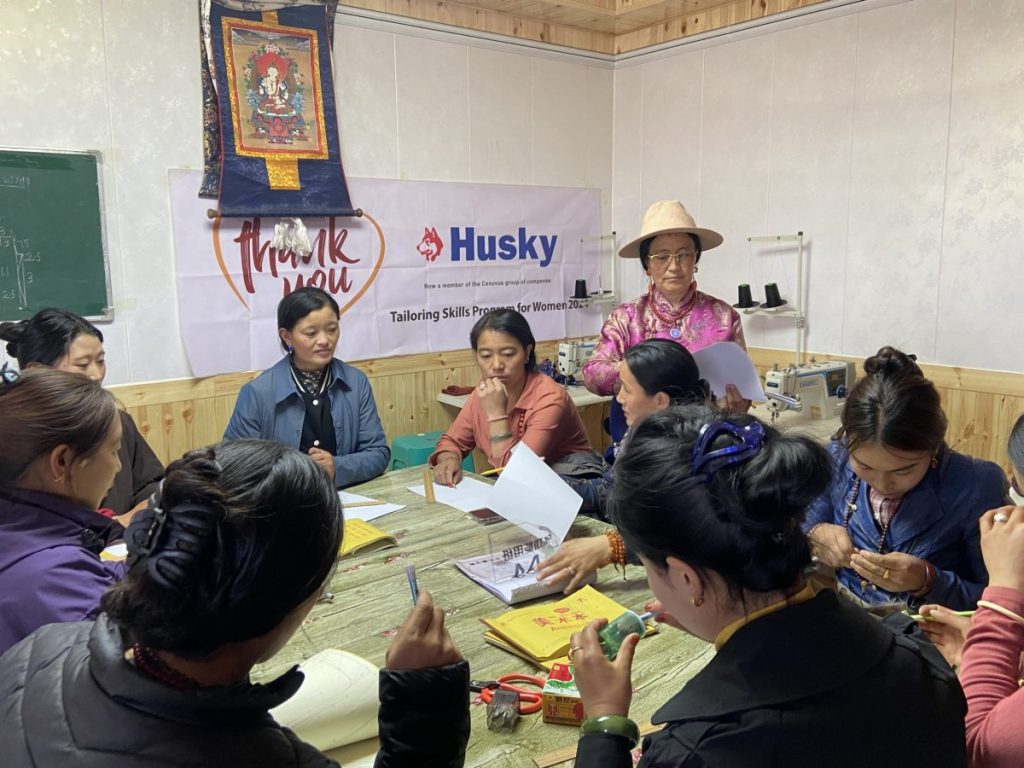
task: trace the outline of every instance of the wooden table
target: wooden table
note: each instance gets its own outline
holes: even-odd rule
[[[256,681],[272,678],[319,651],[332,646],[348,650],[382,667],[390,638],[412,606],[404,568],[411,563],[416,565],[420,586],[430,591],[436,603],[446,610],[448,628],[470,666],[473,679],[489,679],[511,672],[536,672],[527,662],[484,642],[481,618],[499,615],[508,607],[456,569],[451,560],[486,552],[486,536],[499,526],[483,526],[468,519],[464,513],[442,504],[429,502],[407,490],[408,486],[422,483],[422,467],[397,470],[350,490],[377,499],[404,504],[407,508],[375,520],[374,524],[399,538],[399,546],[342,560],[332,582],[333,602],[317,604],[302,628],[275,658],[253,671]],[[640,642],[633,667],[634,700],[630,716],[642,723],[712,658],[711,646],[692,636],[668,628]],[[472,730],[467,750],[466,766],[533,766],[533,758],[577,742],[578,728],[543,723],[539,714],[523,716],[512,734],[499,734],[487,730],[484,705],[471,706]],[[626,579],[612,568],[602,569],[597,588],[628,608],[639,609],[651,598],[642,567],[628,566]],[[604,524],[581,516],[570,530],[570,537],[590,535],[606,529]],[[348,760],[357,751],[341,750]]]

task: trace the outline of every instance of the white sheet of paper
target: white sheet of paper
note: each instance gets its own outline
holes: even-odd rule
[[[694,352],[693,356],[702,378],[707,379],[715,399],[725,397],[727,383],[735,385],[743,397],[760,403],[766,400],[759,375],[751,359],[739,344],[732,342],[719,342]]]
[[[565,537],[582,504],[582,498],[553,470],[522,441],[514,449],[508,463],[493,487],[490,508],[507,520],[527,529],[535,536],[543,536],[546,531],[550,531],[560,543]]]
[[[281,724],[292,729],[301,738],[321,750],[329,749],[375,737],[378,731],[378,668],[368,661],[351,653],[335,649],[326,649],[299,664],[305,678],[298,692],[286,702],[270,711],[272,716]]]
[[[369,521],[390,513],[403,509],[404,505],[383,502],[375,505],[355,507],[350,510],[346,505],[344,512],[345,519],[358,519]],[[372,498],[338,490],[338,495],[344,505],[372,500]]]
[[[485,482],[468,477],[464,477],[453,489],[438,483],[433,484],[434,493],[436,501],[451,506],[464,512],[482,508],[491,508],[491,494],[494,486]],[[424,484],[407,487],[410,491],[424,497],[426,496]]]

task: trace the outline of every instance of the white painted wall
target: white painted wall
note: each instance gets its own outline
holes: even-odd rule
[[[645,205],[660,198],[681,198],[701,224],[722,230],[727,242],[704,259],[699,276],[702,289],[734,301],[736,284],[777,281],[786,297],[795,298],[795,270],[789,253],[748,247],[746,235],[806,231],[809,243],[808,348],[861,356],[888,342],[918,353],[926,361],[1021,371],[1014,341],[1024,310],[1014,295],[1024,224],[1024,24],[1017,0],[871,0],[858,9],[823,21],[818,13],[788,28],[777,24],[619,62],[613,70],[592,57],[564,55],[459,36],[339,17],[334,49],[345,169],[354,176],[598,187],[602,190],[604,215],[623,241],[636,235]],[[8,0],[0,4],[0,103],[4,103],[2,145],[100,149],[103,153],[108,236],[117,320],[105,328],[111,383],[190,376],[178,332],[166,175],[169,168],[201,166],[197,12],[194,0]],[[744,322],[750,344],[786,347],[794,338],[787,321],[753,316]],[[623,296],[638,295],[642,286],[637,263],[622,264]]]
[[[201,167],[201,98],[196,0],[3,0],[0,4],[0,58],[6,75],[0,79],[0,99],[4,114],[0,144],[49,148],[99,149],[103,152],[106,216],[116,320],[104,326],[111,384],[191,376],[179,334],[168,197],[167,169]],[[610,213],[613,71],[608,63],[395,26],[405,32],[378,31],[339,15],[334,48],[343,160],[349,176],[595,187],[601,189],[606,221]]]
[[[792,252],[747,245],[747,235],[805,232],[808,238],[808,349],[865,356],[887,342],[917,353],[924,361],[1003,370],[1024,370],[1016,334],[1024,319],[1024,305],[1015,294],[1024,229],[1024,22],[1019,0],[911,0],[802,24],[777,32],[771,27],[616,65],[613,153],[613,225],[626,241],[637,234],[643,209],[656,199],[679,198],[701,224],[722,231],[727,242],[701,261],[700,288],[735,303],[737,284],[748,281],[758,295],[764,283],[776,281],[790,301],[796,297],[796,270]],[[749,344],[759,346],[793,346],[792,321],[753,315],[743,320]],[[637,295],[642,289],[639,267],[628,264],[624,276],[624,294]]]

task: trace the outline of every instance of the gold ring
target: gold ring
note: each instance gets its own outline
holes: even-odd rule
[[[570,647],[567,656],[570,662],[573,660],[574,653],[582,650],[581,647]]]
[[[886,580],[889,579],[890,575],[890,569],[886,568],[882,574],[881,578]]]

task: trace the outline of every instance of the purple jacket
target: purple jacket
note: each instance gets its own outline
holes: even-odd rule
[[[109,541],[123,534],[123,529],[117,522],[62,497],[31,491],[0,492],[0,645],[0,654],[41,626],[52,623],[78,621],[95,616],[98,612],[99,600],[104,591],[124,575],[124,564],[102,562],[98,555]]]

